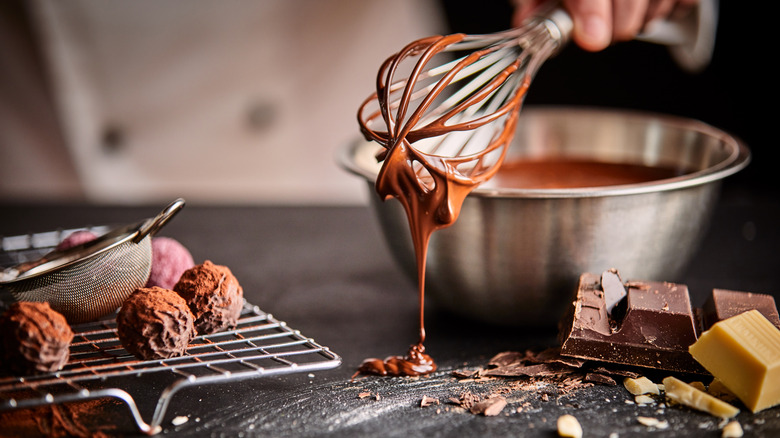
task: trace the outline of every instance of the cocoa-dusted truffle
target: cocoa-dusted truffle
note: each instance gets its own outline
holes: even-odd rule
[[[119,340],[127,351],[140,359],[163,359],[183,355],[191,340],[195,335],[194,324],[194,318],[185,300],[174,291],[158,287],[139,288],[126,298],[117,316],[117,329]]]
[[[199,334],[209,334],[228,329],[234,328],[237,324],[243,305],[243,290],[229,268],[225,266],[217,265],[208,260],[188,270],[183,274],[174,288],[187,302],[195,318],[195,326]]]
[[[54,310],[45,302],[19,302],[11,305],[0,319],[0,356],[6,368],[14,373],[23,375],[44,373],[58,371],[66,364],[69,358],[69,347],[74,335],[64,316]]]
[[[188,249],[175,239],[167,237],[156,237],[151,240],[152,252],[152,261],[150,273],[146,286],[149,287],[157,286],[168,289],[173,289],[173,288],[183,273],[188,269],[192,268],[195,264],[192,256]]]

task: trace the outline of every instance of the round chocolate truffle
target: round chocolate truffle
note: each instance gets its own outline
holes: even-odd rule
[[[183,355],[191,340],[195,335],[194,324],[194,318],[185,300],[174,291],[158,287],[138,288],[125,300],[117,316],[117,330],[119,339],[126,350],[138,358],[147,360],[156,359],[164,359]]]
[[[199,334],[204,335],[236,327],[243,305],[243,289],[228,267],[214,264],[208,260],[202,264],[195,266],[184,273],[174,288],[187,302],[195,318],[195,326]]]
[[[6,368],[17,375],[37,374],[58,371],[66,364],[69,358],[69,346],[74,336],[73,332],[64,316],[51,308],[47,302],[19,302],[11,305],[5,313],[0,318],[0,356]]]
[[[195,265],[192,255],[182,244],[173,238],[165,237],[156,237],[151,240],[152,248],[152,263],[149,277],[147,281],[146,287],[158,286],[167,289],[173,289],[173,288],[183,273]]]

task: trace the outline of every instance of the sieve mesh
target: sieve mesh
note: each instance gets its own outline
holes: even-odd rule
[[[91,241],[69,248],[51,251],[36,260],[19,264],[0,271],[0,286],[5,286],[18,301],[48,302],[53,309],[63,314],[70,324],[92,321],[114,312],[134,290],[145,285],[150,273],[152,260],[151,237],[176,214],[184,207],[184,199],[178,198],[154,217],[133,225],[117,228]],[[16,242],[19,238],[11,238],[9,242]],[[3,249],[7,245],[3,239]]]
[[[131,241],[124,242],[107,251],[99,253],[46,275],[33,277],[27,280],[14,283],[7,287],[18,301],[32,301],[49,302],[52,308],[62,313],[71,324],[94,320],[113,312],[120,307],[125,298],[137,288],[145,285],[151,269],[151,237],[147,236],[137,244]]]

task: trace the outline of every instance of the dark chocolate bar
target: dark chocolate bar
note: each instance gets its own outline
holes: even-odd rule
[[[688,347],[697,340],[697,323],[690,301],[687,285],[664,282],[629,282],[626,297],[616,305],[611,318],[607,311],[604,292],[598,275],[586,273],[580,277],[577,295],[561,328],[561,355],[593,360],[679,372],[706,374],[705,370],[688,354]]]
[[[708,329],[713,325],[719,321],[727,319],[753,309],[757,310],[775,326],[780,328],[780,319],[774,298],[770,295],[747,292],[742,292],[720,289],[714,289],[711,295],[702,307],[702,321],[704,329]]]

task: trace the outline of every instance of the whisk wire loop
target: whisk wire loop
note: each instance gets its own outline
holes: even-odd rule
[[[489,35],[474,35],[458,34],[428,37],[412,42],[383,63],[377,76],[377,91],[367,98],[359,108],[358,119],[365,138],[379,143],[385,148],[377,154],[377,159],[383,162],[389,150],[403,142],[414,151],[415,160],[425,161],[427,157],[436,157],[436,161],[466,177],[485,180],[493,174],[502,160],[511,138],[514,123],[533,76],[540,65],[561,45],[560,32],[551,32],[546,21],[538,19],[523,27]],[[410,68],[408,76],[404,76],[402,65]],[[384,121],[384,129],[373,126]]]

